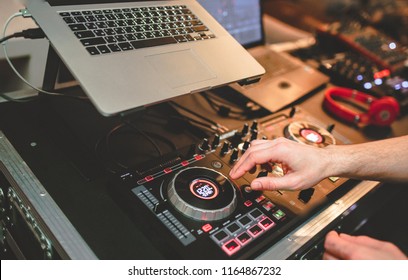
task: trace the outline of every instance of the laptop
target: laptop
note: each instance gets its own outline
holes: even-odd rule
[[[265,70],[196,0],[143,1],[131,0],[30,0],[26,7],[36,22],[44,31],[53,48],[101,114],[108,116],[114,115],[167,100],[183,94],[198,92],[239,81],[245,83],[257,82]]]
[[[305,64],[301,61],[286,53],[279,53],[272,50],[265,43],[264,33],[262,19],[262,13],[261,0],[242,0],[228,1],[206,0],[198,0],[230,33],[239,42],[246,48],[266,70],[259,83],[241,87],[237,83],[230,86],[245,96],[271,112],[275,112],[291,104],[329,81],[328,77]]]

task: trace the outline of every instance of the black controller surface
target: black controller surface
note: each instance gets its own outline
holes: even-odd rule
[[[260,176],[284,176],[281,166],[273,163],[266,166],[259,166],[236,181],[228,177],[229,170],[249,146],[250,141],[256,139],[273,139],[279,137],[285,137],[305,144],[321,147],[332,144],[349,142],[348,140],[331,131],[332,127],[325,129],[320,123],[298,108],[289,111],[257,120],[222,135],[216,135],[210,139],[205,139],[199,144],[179,150],[157,161],[147,163],[141,168],[142,172],[130,172],[120,175],[112,184],[112,193],[120,204],[166,258],[183,259],[249,259],[254,258],[275,243],[318,210],[337,199],[343,191],[352,188],[352,182],[344,178],[327,178],[312,188],[304,191],[252,191],[248,186],[253,179]]]

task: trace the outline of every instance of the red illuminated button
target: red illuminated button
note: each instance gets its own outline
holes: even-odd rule
[[[263,230],[257,225],[254,226],[249,229],[249,233],[254,237],[255,237],[261,233],[262,233]]]
[[[182,167],[183,166],[185,166],[189,165],[189,162],[188,161],[185,161],[181,162]]]
[[[249,207],[253,204],[252,201],[248,200],[244,202],[244,205],[247,207]]]
[[[202,226],[202,230],[205,232],[209,232],[212,228],[212,225],[210,224],[206,224]]]
[[[166,168],[162,171],[165,171],[163,172],[167,174],[172,172],[172,169],[170,168]]]
[[[263,219],[261,222],[257,223],[264,229],[267,230],[273,227],[274,225],[275,227],[275,223],[271,220],[272,219],[267,218]]]
[[[265,201],[265,197],[262,195],[260,196],[257,198],[256,197],[256,202],[259,203],[263,201],[264,199]]]
[[[276,206],[270,201],[266,201],[262,206],[265,210],[269,211]]]
[[[231,240],[222,246],[222,249],[229,255],[231,255],[235,253],[239,250],[241,246],[234,240]]]
[[[144,178],[144,179],[148,182],[153,180],[155,178],[153,176],[149,175]]]
[[[197,155],[193,157],[197,160],[200,160],[205,156],[201,155]]]
[[[250,235],[245,232],[243,233],[237,237],[238,241],[242,244],[244,244],[251,240],[251,239]]]

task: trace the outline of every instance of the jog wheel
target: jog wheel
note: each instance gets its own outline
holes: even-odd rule
[[[286,138],[293,140],[297,142],[318,147],[325,147],[332,144],[336,143],[335,139],[330,132],[325,129],[310,123],[306,122],[294,122],[286,126],[284,130],[284,134]]]
[[[228,178],[222,174],[214,170],[202,167],[190,167],[182,170],[175,175],[168,185],[167,194],[170,202],[176,209],[184,215],[196,220],[209,221],[221,220],[231,215],[234,211],[237,205],[237,200],[235,188]]]

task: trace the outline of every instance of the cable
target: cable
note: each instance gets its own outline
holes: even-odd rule
[[[212,129],[214,129],[219,132],[224,133],[230,130],[225,126],[218,123],[193,111],[173,101],[170,101],[169,103],[197,117],[205,121],[210,124],[212,125],[208,126]],[[199,122],[197,121],[195,120],[195,122]],[[187,118],[189,117],[184,116]],[[192,120],[191,117],[190,120]]]
[[[132,128],[137,132],[147,139],[152,145],[156,150],[159,156],[161,156],[163,155],[161,150],[160,148],[154,140],[148,135],[143,131],[136,127],[134,124],[127,120],[124,120],[124,123]]]
[[[22,16],[27,18],[27,14],[23,11],[24,12],[19,12],[14,14],[8,18],[3,28],[1,43],[3,47],[5,58],[11,68],[14,72],[26,85],[35,90],[49,95],[58,96],[66,96],[66,95],[59,93],[46,91],[37,87],[33,85],[22,76],[14,66],[9,57],[7,50],[7,42],[10,38],[17,37],[22,37],[34,39],[43,38],[46,36],[40,28],[28,29],[21,32],[15,33],[11,35],[6,36],[6,32],[8,27],[10,23],[14,18]],[[5,99],[9,101],[22,102],[31,101],[31,99],[23,101],[17,101],[18,99],[11,98],[2,93],[0,96]],[[88,99],[83,97],[74,97],[80,99]]]

